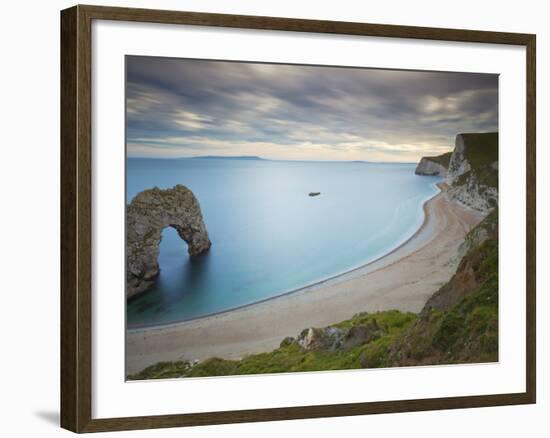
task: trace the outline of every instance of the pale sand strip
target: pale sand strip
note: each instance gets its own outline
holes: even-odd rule
[[[296,335],[306,327],[323,327],[349,318],[358,312],[397,309],[403,311],[419,312],[429,297],[451,277],[456,267],[451,262],[466,233],[484,217],[480,214],[447,200],[441,192],[425,204],[425,219],[423,225],[414,236],[394,251],[370,264],[334,278],[283,296],[220,314],[164,327],[128,330],[126,344],[126,373],[131,374],[160,361],[177,360],[200,360],[214,356],[226,358],[239,358],[248,354],[270,351],[278,347],[283,337]]]

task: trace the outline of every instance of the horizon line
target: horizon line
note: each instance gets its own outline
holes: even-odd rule
[[[173,157],[151,156],[137,156],[127,155],[125,159],[156,159],[167,160],[190,159],[237,159],[248,160],[271,161],[281,161],[304,162],[331,163],[329,162],[352,163],[387,164],[417,164],[422,157],[419,158],[418,161],[381,161],[359,160],[327,160],[289,159],[265,158],[265,157],[250,155],[251,156],[243,155],[211,155],[191,156]]]

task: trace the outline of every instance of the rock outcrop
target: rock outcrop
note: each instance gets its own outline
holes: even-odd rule
[[[432,157],[422,157],[415,171],[416,175],[445,176],[448,187],[446,194],[448,199],[484,213],[489,213],[493,208],[498,206],[498,133],[466,133],[456,135],[454,152]]]
[[[369,343],[387,334],[377,323],[375,318],[362,324],[346,327],[330,326],[322,328],[315,328],[313,327],[303,330],[296,338],[290,337],[285,338],[281,344],[282,347],[295,344],[307,351],[323,350],[332,351],[348,351],[357,346]]]
[[[450,160],[446,179],[449,189],[446,193],[447,198],[479,211],[486,213],[498,205],[498,133],[471,133],[456,135],[455,147]]]
[[[126,236],[127,268],[126,294],[128,298],[145,291],[152,286],[159,272],[158,258],[162,230],[167,227],[173,227],[182,239],[187,242],[189,256],[196,256],[208,250],[211,245],[205,224],[204,224],[199,203],[191,191],[182,185],[177,185],[171,189],[162,190],[156,187],[139,193],[127,207],[127,232]]]
[[[447,177],[447,170],[452,152],[448,152],[439,156],[423,157],[421,159],[415,170],[415,174],[419,175],[432,176],[438,176]]]

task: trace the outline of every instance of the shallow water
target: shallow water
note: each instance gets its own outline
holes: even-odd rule
[[[407,239],[421,226],[423,219],[423,203],[438,191],[435,185],[441,178],[414,175],[415,164],[389,164],[354,162],[308,162],[205,158],[201,159],[127,159],[127,197],[128,203],[140,191],[154,186],[168,188],[180,183],[190,188],[199,200],[212,245],[209,252],[195,259],[188,258],[186,245],[172,228],[164,229],[159,260],[161,273],[154,288],[130,301],[127,306],[127,321],[129,326],[153,325],[181,321],[219,312],[266,299],[333,276],[369,262],[387,253]],[[309,192],[321,192],[320,196],[310,197]]]

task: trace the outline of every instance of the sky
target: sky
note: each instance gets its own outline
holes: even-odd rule
[[[456,133],[498,131],[498,76],[489,74],[435,72],[235,62],[128,56],[126,60],[127,155],[131,157],[152,157],[173,158],[212,155],[227,156],[259,156],[264,158],[284,160],[354,160],[396,162],[416,162],[423,156],[437,155],[452,150]]]

